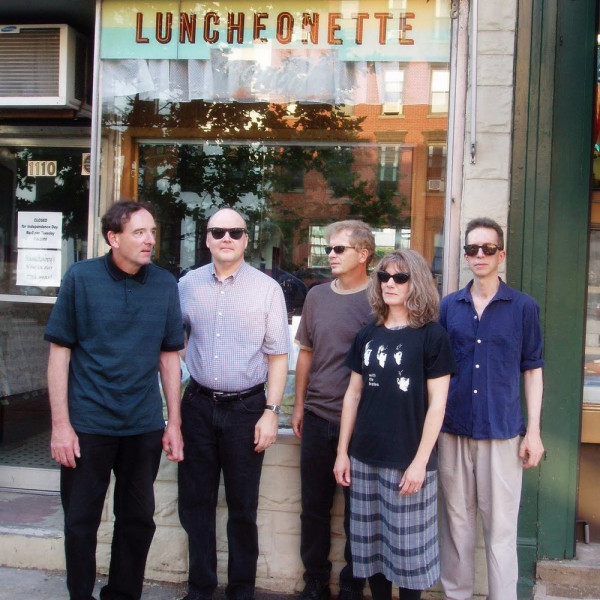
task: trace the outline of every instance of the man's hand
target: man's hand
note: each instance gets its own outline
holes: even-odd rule
[[[179,427],[168,422],[162,438],[162,446],[168,460],[175,462],[179,462],[184,459],[183,442],[181,431]]]
[[[64,467],[72,468],[76,468],[76,458],[80,458],[80,449],[78,437],[70,424],[59,426],[53,425],[51,437],[51,454],[52,458]]]
[[[347,454],[342,454],[338,453],[336,461],[333,470],[335,478],[338,484],[339,484],[347,488],[350,484],[350,460]]]
[[[542,458],[545,450],[541,438],[539,434],[534,434],[527,432],[520,445],[519,455],[523,463],[523,469],[537,467]]]
[[[296,401],[293,411],[291,419],[291,423],[294,434],[299,438],[303,437],[302,436],[303,421],[304,411],[304,403]]]
[[[255,426],[255,432],[254,436],[255,452],[259,453],[264,451],[276,441],[278,430],[278,417],[272,410],[266,410]]]

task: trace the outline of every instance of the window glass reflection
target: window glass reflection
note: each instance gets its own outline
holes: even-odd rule
[[[0,147],[0,190],[3,200],[0,209],[0,294],[31,296],[56,296],[62,275],[71,263],[87,258],[88,197],[89,191],[89,150],[84,148],[40,147],[34,146]]]

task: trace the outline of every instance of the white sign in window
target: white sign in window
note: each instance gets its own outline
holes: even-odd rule
[[[61,275],[62,214],[58,212],[19,212],[17,238],[18,246],[17,269],[17,285],[23,286],[56,287],[60,285]]]

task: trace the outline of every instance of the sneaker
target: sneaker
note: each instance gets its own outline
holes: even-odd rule
[[[331,594],[328,583],[317,581],[312,580],[307,582],[303,591],[300,597],[301,600],[330,600]]]

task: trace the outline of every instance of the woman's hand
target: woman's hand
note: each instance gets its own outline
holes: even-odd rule
[[[424,482],[426,474],[426,465],[416,464],[414,460],[405,471],[399,485],[400,491],[400,495],[411,495],[420,491]]]

